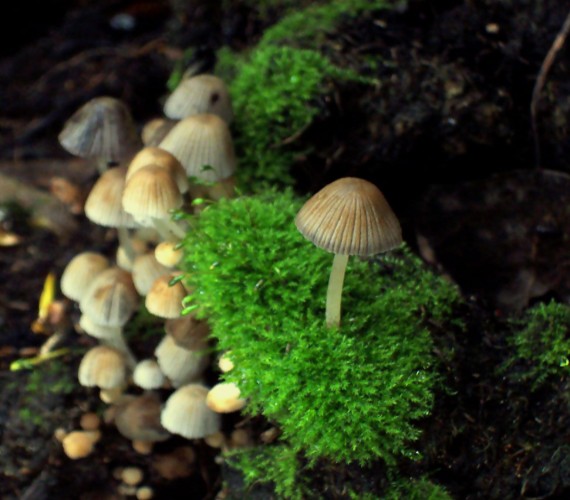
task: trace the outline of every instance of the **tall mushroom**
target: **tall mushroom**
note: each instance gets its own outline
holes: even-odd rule
[[[381,192],[375,185],[362,179],[347,177],[338,180],[324,187],[305,203],[297,215],[295,222],[297,228],[303,236],[318,247],[335,254],[328,287],[326,305],[326,323],[329,328],[340,326],[341,297],[346,267],[350,255],[368,256],[390,250],[400,245],[402,241],[400,224]]]

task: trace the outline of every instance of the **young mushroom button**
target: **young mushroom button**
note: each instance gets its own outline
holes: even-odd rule
[[[375,185],[362,179],[347,177],[338,180],[326,186],[306,202],[297,215],[295,222],[297,228],[304,237],[320,248],[335,254],[328,287],[326,306],[326,323],[328,327],[338,327],[340,323],[341,295],[347,262],[350,255],[367,256],[388,251],[400,245],[402,241],[400,224],[381,192]]]

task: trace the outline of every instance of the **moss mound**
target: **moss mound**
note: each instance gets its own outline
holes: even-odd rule
[[[250,413],[262,413],[280,424],[294,451],[302,451],[310,458],[366,462],[379,458],[393,464],[400,455],[415,456],[411,443],[420,434],[413,422],[429,413],[437,378],[426,319],[443,320],[458,296],[454,287],[428,271],[405,249],[374,263],[351,259],[345,283],[343,324],[340,330],[328,330],[324,324],[324,303],[331,256],[304,240],[292,223],[301,203],[290,193],[269,191],[261,195],[223,201],[206,209],[193,223],[195,227],[184,241],[186,272],[195,292],[189,299],[190,306],[209,319],[221,350],[229,350],[236,367],[226,378],[237,383],[250,402],[247,408]]]

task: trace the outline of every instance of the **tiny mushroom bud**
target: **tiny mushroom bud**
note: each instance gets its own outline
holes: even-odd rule
[[[338,327],[340,323],[341,297],[346,266],[350,255],[367,256],[388,251],[400,245],[402,241],[400,225],[398,220],[380,191],[375,185],[362,179],[346,177],[338,180],[326,186],[309,199],[298,213],[295,221],[297,228],[303,236],[318,247],[335,254],[328,287],[326,307],[326,323],[328,327]]]
[[[235,383],[227,382],[219,383],[212,387],[208,393],[206,402],[209,408],[218,413],[229,413],[238,411],[244,408],[246,404],[246,400],[240,397],[241,393],[239,389]]]
[[[62,443],[65,454],[71,459],[75,460],[86,457],[92,453],[95,443],[99,440],[101,435],[99,431],[72,431],[63,438]]]

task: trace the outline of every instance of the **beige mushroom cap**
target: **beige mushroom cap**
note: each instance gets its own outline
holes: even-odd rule
[[[221,382],[212,387],[208,393],[206,402],[209,408],[218,413],[229,413],[238,411],[244,408],[246,404],[246,400],[241,397],[241,392],[235,383],[229,382]]]
[[[201,375],[207,366],[209,361],[209,357],[207,353],[200,351],[192,351],[179,346],[169,335],[166,335],[159,344],[155,350],[155,354],[158,364],[163,372],[170,380],[175,388],[194,381]]]
[[[165,331],[173,340],[177,345],[185,349],[194,351],[207,349],[208,345],[208,337],[210,333],[210,327],[206,321],[197,319],[194,314],[189,314],[179,318],[169,319],[165,322]]]
[[[76,111],[68,120],[59,136],[60,143],[68,152],[83,158],[100,158],[109,163],[113,162],[117,163],[127,158],[139,147],[140,143],[131,115],[126,105],[121,101],[112,97],[98,97],[89,101]]]
[[[189,116],[208,113],[216,115],[229,124],[233,118],[233,112],[229,92],[224,82],[219,78],[213,75],[201,74],[185,79],[183,79],[166,101],[164,107],[164,113],[168,118],[175,119],[183,119]]]
[[[147,165],[134,173],[127,182],[123,191],[122,204],[125,211],[131,215],[136,221],[145,225],[152,225],[152,219],[169,219],[172,210],[179,208],[183,202],[182,196],[174,178],[168,170],[156,165]]]
[[[210,114],[202,114],[188,117],[181,121],[171,130],[160,144],[160,148],[168,151],[174,155],[183,166],[188,176],[194,177],[207,182],[217,182],[233,175],[236,169],[236,159],[231,135],[227,123],[217,116]]]
[[[184,169],[176,157],[169,152],[157,147],[145,147],[138,152],[133,158],[129,164],[126,176],[127,182],[140,169],[149,165],[153,165],[162,167],[168,170],[174,179],[181,193],[186,193],[188,190],[188,179]]]
[[[156,393],[149,392],[137,397],[130,396],[125,397],[116,404],[114,420],[116,427],[121,434],[129,439],[133,440],[151,442],[157,442],[166,440],[170,435],[163,427],[160,422],[160,418],[162,402]]]
[[[62,445],[65,453],[70,459],[74,460],[87,457],[91,454],[97,441],[100,439],[101,435],[100,431],[97,430],[93,431],[72,431],[65,436],[62,441]]]
[[[143,128],[141,133],[141,137],[144,145],[148,147],[155,147],[161,142],[169,131],[173,128],[177,121],[163,118],[155,118],[146,123]]]
[[[181,248],[178,248],[178,243],[171,241],[164,241],[159,243],[156,247],[154,252],[156,260],[165,267],[170,268],[174,267],[182,260],[183,256],[183,252]]]
[[[79,302],[87,289],[87,285],[100,273],[109,267],[109,262],[107,258],[100,254],[93,252],[84,252],[75,256],[67,265],[63,272],[60,283],[61,291],[66,297]]]
[[[108,170],[102,174],[93,187],[85,203],[85,214],[92,222],[107,227],[137,227],[131,215],[126,213],[123,209],[122,203],[122,199],[127,170],[125,167],[116,167]]]
[[[136,364],[133,374],[133,381],[137,386],[147,390],[157,389],[163,386],[166,379],[164,374],[156,361],[152,359],[145,359]]]
[[[161,423],[166,429],[175,434],[178,434],[188,439],[192,439],[203,438],[220,430],[221,423],[220,416],[209,408],[206,403],[206,398],[209,390],[204,386],[200,384],[189,384],[178,389],[168,399],[161,415]]]
[[[182,302],[187,294],[183,285],[179,281],[171,286],[170,282],[176,276],[172,274],[167,274],[156,279],[147,294],[145,301],[146,307],[150,313],[156,316],[167,319],[180,318],[183,309]]]
[[[154,283],[158,278],[170,272],[169,268],[159,263],[155,257],[154,251],[140,256],[135,259],[132,271],[132,277],[134,285],[138,293],[142,296],[146,296]]]
[[[113,389],[125,385],[127,373],[126,361],[122,353],[115,349],[104,345],[100,345],[89,350],[83,357],[79,367],[78,377],[81,385],[88,387],[98,387],[102,389]]]
[[[81,300],[80,305],[80,310],[91,318],[94,323],[104,326],[117,327],[123,327],[137,308],[139,298],[132,281],[131,274],[117,267],[113,267],[102,272],[97,278],[92,281]]]
[[[302,235],[318,247],[335,254],[367,256],[387,251],[399,246],[402,241],[400,224],[381,192],[375,185],[362,179],[346,177],[333,182],[322,189],[306,202],[297,215],[295,223]]]

